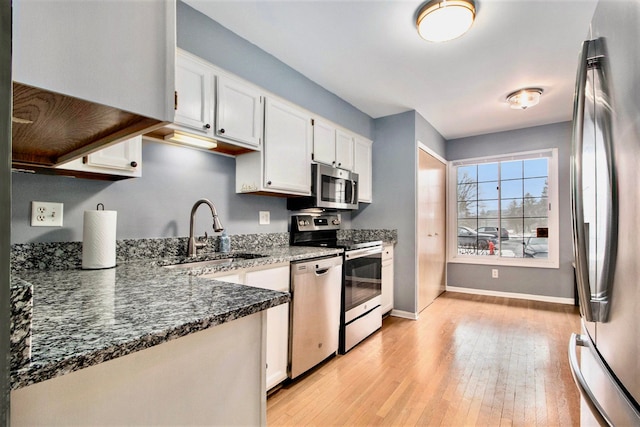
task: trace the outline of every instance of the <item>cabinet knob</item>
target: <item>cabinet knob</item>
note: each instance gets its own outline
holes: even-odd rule
[[[139,164],[135,161],[131,161],[130,164],[131,167],[136,168],[138,165]]]
[[[225,133],[225,129],[223,128],[219,130],[219,133],[224,134]]]
[[[272,181],[267,181],[267,185],[271,185],[272,183]]]
[[[341,163],[338,163],[338,166],[341,166]]]
[[[211,128],[211,125],[207,123],[207,124],[204,125],[204,128],[209,129]]]

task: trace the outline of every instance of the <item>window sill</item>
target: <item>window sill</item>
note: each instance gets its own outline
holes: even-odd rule
[[[490,257],[490,256],[485,257],[471,256],[455,256],[449,258],[448,263],[484,265],[491,266],[506,266],[519,267],[534,268],[559,269],[559,260],[539,259],[509,258]]]

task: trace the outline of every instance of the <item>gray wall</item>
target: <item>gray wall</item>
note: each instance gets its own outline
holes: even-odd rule
[[[412,313],[417,313],[416,284],[416,184],[417,162],[417,139],[440,155],[444,157],[445,140],[424,118],[414,111],[381,118],[375,120],[375,142],[373,146],[373,203],[352,215],[352,227],[357,228],[396,228],[398,232],[398,243],[395,248],[394,271],[395,278],[394,289],[394,305],[395,309]]]
[[[190,211],[196,200],[207,197],[215,204],[223,225],[230,234],[269,232],[286,232],[289,216],[285,198],[235,194],[235,159],[207,152],[152,142],[144,142],[143,148],[142,177],[114,182],[20,173],[13,173],[12,243],[67,241],[82,241],[83,210],[95,209],[97,203],[103,203],[107,209],[118,211],[117,239],[188,236]],[[35,227],[29,226],[30,204],[32,200],[64,203],[64,224],[63,228]],[[197,212],[196,232],[201,234],[206,230],[212,235],[210,215],[204,207]],[[261,209],[271,211],[271,225],[258,225],[258,213]]]
[[[192,53],[277,95],[368,138],[373,139],[373,121],[370,117],[264,51],[184,3],[177,1],[177,46]]]
[[[458,139],[446,142],[446,158],[450,161],[462,159],[550,148],[558,148],[559,198],[559,224],[560,234],[559,239],[560,261],[558,269],[552,269],[500,266],[500,279],[492,279],[490,270],[494,266],[448,263],[448,285],[453,286],[494,291],[520,293],[553,297],[574,298],[572,259],[572,231],[570,212],[570,166],[571,122],[564,122],[544,126]]]

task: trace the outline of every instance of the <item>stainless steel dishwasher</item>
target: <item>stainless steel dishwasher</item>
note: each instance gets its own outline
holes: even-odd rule
[[[337,352],[339,343],[342,279],[342,257],[338,255],[331,257],[314,259],[291,263],[291,291],[292,295],[291,312],[290,359],[289,376],[293,379],[310,369]]]

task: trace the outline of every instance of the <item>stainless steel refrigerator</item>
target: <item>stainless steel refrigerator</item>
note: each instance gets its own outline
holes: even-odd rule
[[[600,0],[595,11],[588,40],[584,42],[577,76],[574,115],[572,170],[572,208],[575,266],[583,329],[572,336],[569,345],[569,357],[574,379],[581,393],[581,425],[640,426],[640,101],[640,0]]]

